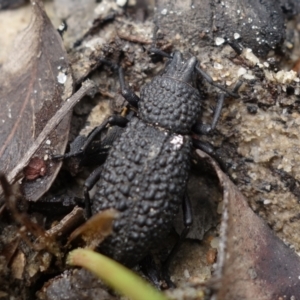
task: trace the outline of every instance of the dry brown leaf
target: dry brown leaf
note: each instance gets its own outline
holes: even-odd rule
[[[198,155],[203,158],[208,158],[213,166],[223,187],[224,199],[220,239],[220,243],[215,278],[217,285],[217,291],[212,299],[224,300],[229,299],[258,299],[263,300],[286,299],[297,299],[300,295],[300,260],[298,255],[291,249],[283,243],[267,225],[267,224],[252,211],[248,205],[246,200],[236,187],[220,169],[214,161],[201,151],[197,151]]]
[[[2,84],[0,91],[1,106],[0,119],[1,125],[0,170],[7,174],[17,166],[28,150],[36,141],[38,136],[47,125],[49,120],[61,106],[66,99],[70,97],[73,91],[73,82],[67,59],[67,55],[62,44],[61,38],[51,23],[44,10],[41,1],[32,1],[33,15],[31,23],[18,37],[8,60],[3,66],[0,73],[0,80]],[[24,193],[27,199],[35,201],[49,188],[62,163],[49,161],[49,154],[54,153],[63,153],[66,146],[68,136],[71,113],[70,111],[63,120],[38,147],[39,148],[32,158],[45,161],[45,171],[39,174],[43,178],[35,178],[35,180],[23,182]]]
[[[79,237],[85,242],[87,247],[94,248],[100,244],[106,237],[112,233],[112,226],[113,222],[118,216],[118,212],[113,209],[109,209],[100,212],[94,215],[82,225],[75,230],[70,236],[68,244],[74,240]]]

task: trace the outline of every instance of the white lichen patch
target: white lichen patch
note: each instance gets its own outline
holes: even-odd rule
[[[240,67],[242,68],[239,68],[237,72],[237,76],[239,77],[247,73],[247,71],[244,67]]]
[[[271,71],[265,70],[264,71],[266,77],[269,81],[284,84],[288,84],[292,82],[299,82],[299,78],[296,72],[292,70],[288,71],[282,70],[276,73]]]
[[[66,29],[66,27],[65,23],[61,23],[58,28],[58,30],[62,31]]]
[[[126,5],[127,1],[128,0],[116,0],[117,5],[121,7],[124,7]]]
[[[181,135],[177,135],[175,136],[174,136],[170,142],[170,143],[174,145],[173,147],[175,151],[176,150],[180,149],[181,145],[182,147],[183,141],[183,136]]]
[[[259,59],[252,51],[252,49],[246,48],[244,49],[243,50],[241,56],[247,60],[247,61],[251,62],[251,63],[254,67],[255,65],[260,64],[260,60]]]
[[[253,74],[249,73],[247,73],[243,75],[243,78],[247,80],[252,80],[256,78]]]
[[[217,37],[215,40],[215,44],[218,46],[222,45],[225,41],[225,39],[220,37]]]
[[[57,80],[60,84],[64,84],[65,83],[67,79],[67,75],[65,73],[61,72],[59,72],[57,76]]]
[[[214,62],[214,68],[218,70],[219,70],[223,69],[223,65],[220,64],[216,62]]]
[[[239,39],[240,38],[240,34],[238,33],[234,33],[234,39]]]
[[[123,0],[122,1],[120,0],[116,1],[116,2],[108,0],[103,0],[99,5],[95,7],[94,12],[97,16],[101,18],[101,17],[105,18],[110,12],[116,11],[120,11],[122,5],[119,5],[118,6],[118,2],[121,4],[122,4]]]
[[[163,15],[167,15],[168,11],[166,8],[162,10],[161,13]]]

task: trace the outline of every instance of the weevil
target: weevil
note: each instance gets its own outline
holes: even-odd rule
[[[192,222],[192,212],[186,189],[189,175],[191,153],[193,145],[208,151],[207,145],[192,139],[192,133],[207,133],[214,129],[220,115],[224,99],[224,93],[220,93],[211,125],[198,124],[197,120],[200,112],[202,99],[199,91],[196,87],[196,80],[200,73],[208,82],[236,98],[236,94],[213,82],[211,78],[198,67],[199,61],[193,56],[188,59],[184,59],[182,53],[177,51],[171,56],[159,50],[155,50],[157,54],[169,57],[162,74],[154,77],[150,83],[146,83],[140,90],[140,98],[126,86],[122,68],[117,66],[122,94],[129,104],[137,109],[137,115],[131,113],[125,117],[118,115],[111,116],[92,132],[78,153],[83,153],[96,135],[108,126],[118,126],[123,128],[115,137],[108,152],[107,158],[104,163],[90,176],[85,185],[86,206],[88,215],[97,213],[110,208],[117,209],[120,213],[119,218],[115,220],[113,227],[113,233],[98,247],[101,252],[130,267],[134,266],[139,262],[166,237],[172,227],[172,223],[181,205],[183,206],[185,228],[165,263],[167,268],[180,243],[187,235]],[[96,192],[92,199],[91,210],[89,210],[89,190],[96,183]]]

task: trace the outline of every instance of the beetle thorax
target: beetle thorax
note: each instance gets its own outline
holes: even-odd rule
[[[147,122],[173,131],[178,133],[185,134],[190,132],[192,127],[196,121],[200,111],[200,95],[197,89],[186,83],[166,76],[159,76],[154,78],[151,82],[143,86],[141,90],[141,98],[139,104],[139,114],[140,118]]]

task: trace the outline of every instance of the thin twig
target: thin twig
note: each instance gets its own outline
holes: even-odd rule
[[[83,82],[81,88],[77,92],[64,102],[62,106],[56,113],[49,121],[37,138],[34,143],[21,160],[18,164],[7,176],[9,182],[12,183],[16,181],[17,176],[29,162],[33,155],[38,149],[42,143],[62,120],[65,116],[84,96],[90,93],[96,87],[94,82],[90,80],[86,80],[88,81]],[[1,193],[2,195],[2,190]]]

